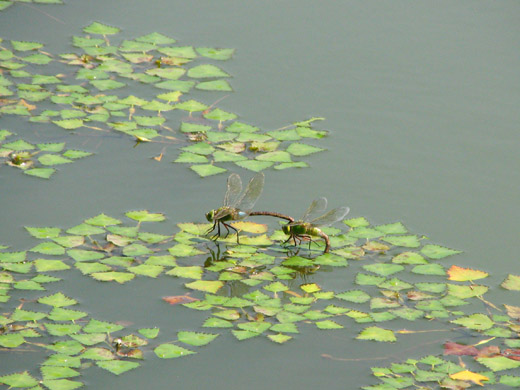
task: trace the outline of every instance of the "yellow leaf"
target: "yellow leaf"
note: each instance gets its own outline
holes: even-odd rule
[[[489,378],[483,375],[466,370],[465,371],[461,371],[455,374],[450,375],[450,378],[456,380],[471,381],[478,385],[482,386],[484,385],[480,382],[484,380],[489,380]]]
[[[489,274],[483,271],[470,269],[471,268],[464,268],[453,265],[447,272],[449,280],[458,281],[471,281],[484,278],[488,276]]]
[[[232,224],[232,226],[236,228],[238,230],[256,234],[265,233],[267,230],[267,225],[253,222],[240,221]]]
[[[518,320],[519,318],[520,320],[520,307],[504,304],[504,306],[506,309],[508,315],[513,318]]]

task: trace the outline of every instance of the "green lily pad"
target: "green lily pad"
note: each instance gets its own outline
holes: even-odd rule
[[[234,52],[234,49],[220,49],[204,47],[199,47],[201,48],[196,48],[196,50],[200,55],[216,60],[227,60],[231,58]]]
[[[502,282],[501,286],[506,289],[514,291],[520,291],[520,276],[509,274],[506,279]]]
[[[249,160],[246,160],[242,161],[236,161],[235,164],[241,167],[255,172],[259,172],[263,170],[268,168],[274,164],[273,162],[267,161]]]
[[[177,333],[177,337],[179,341],[189,345],[196,346],[200,346],[207,345],[217,337],[218,337],[218,334],[201,333],[188,331],[182,331]]]
[[[520,361],[516,360],[509,359],[503,356],[498,356],[494,357],[480,357],[476,358],[477,361],[490,369],[494,372],[511,369],[520,367]],[[1,382],[1,376],[0,379]]]
[[[422,265],[418,265],[413,268],[411,272],[424,275],[435,275],[442,276],[446,275],[446,272],[444,268],[439,264],[426,264]]]
[[[206,105],[201,103],[194,100],[189,100],[184,102],[176,104],[175,108],[186,111],[191,112],[196,112],[205,110],[209,107]]]
[[[483,330],[490,329],[494,324],[492,320],[488,316],[483,314],[478,313],[472,315],[463,317],[456,320],[450,321],[456,324],[461,325],[469,329],[479,330]]]
[[[421,253],[426,256],[433,259],[439,259],[456,254],[461,253],[461,251],[454,250],[437,245],[430,244],[426,244],[421,250]]]
[[[83,29],[84,32],[91,34],[110,35],[116,34],[121,31],[120,30],[119,28],[113,27],[99,23],[100,22],[93,22],[93,23]]]
[[[63,293],[59,292],[57,293],[49,296],[43,297],[38,299],[38,302],[44,304],[49,305],[55,307],[63,307],[77,304],[78,302],[76,300],[66,297]]]
[[[199,65],[189,69],[187,73],[188,77],[195,78],[209,78],[226,77],[230,77],[230,75],[222,70],[218,67],[210,64],[202,64],[204,65]]]
[[[193,153],[189,152],[182,152],[174,162],[181,163],[203,164],[207,164],[209,162],[208,158],[203,155]],[[215,159],[215,161],[219,162],[219,160]],[[225,152],[221,152],[219,153],[223,153]],[[217,153],[219,152],[214,152]],[[243,156],[238,156],[241,157]]]
[[[37,42],[19,41],[11,40],[11,44],[14,50],[21,51],[26,51],[35,50],[39,49],[43,47],[43,44]]]
[[[418,237],[414,235],[404,235],[400,236],[385,236],[385,237],[381,239],[393,245],[398,246],[406,247],[415,248],[420,246],[420,242]]]
[[[216,293],[220,288],[224,286],[224,282],[220,281],[197,280],[196,281],[189,283],[185,284],[186,287],[191,289],[203,291],[212,293]]]
[[[295,156],[304,156],[315,153],[325,150],[325,149],[306,144],[300,143],[292,143],[287,149],[286,151],[291,154]]]
[[[370,340],[384,342],[394,342],[397,340],[395,336],[393,331],[377,327],[369,327],[362,330],[356,338],[362,340]]]
[[[183,348],[174,344],[162,344],[154,349],[154,353],[160,358],[167,359],[172,358],[176,358],[185,356],[196,353],[196,352]]]
[[[0,383],[7,385],[11,388],[25,388],[37,386],[39,381],[34,378],[26,371],[22,372],[8,375],[0,376]]]
[[[190,166],[190,170],[191,169],[196,172],[199,176],[204,177],[210,176],[222,173],[226,171],[226,169],[210,164],[202,164],[200,165],[196,165]]]
[[[225,80],[213,80],[215,81],[211,81],[201,82],[196,85],[196,89],[210,91],[224,91],[229,92],[233,91],[233,90],[229,83]]]
[[[53,123],[59,126],[68,130],[75,129],[83,126],[83,119],[79,119],[75,118],[77,119],[71,119],[59,120],[53,121]]]
[[[218,108],[217,108],[207,113],[203,114],[204,118],[221,121],[221,122],[236,119],[237,115],[225,111]]]
[[[327,330],[337,329],[341,329],[344,327],[343,326],[334,321],[330,320],[326,320],[322,321],[319,321],[315,322],[316,326],[320,329]]]

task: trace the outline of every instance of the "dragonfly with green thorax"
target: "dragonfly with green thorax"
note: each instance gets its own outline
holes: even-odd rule
[[[293,239],[294,245],[300,244],[302,240],[309,241],[309,249],[314,237],[321,237],[326,243],[324,253],[328,253],[330,246],[330,241],[328,235],[323,232],[319,227],[324,227],[329,226],[343,219],[350,211],[349,207],[339,207],[322,214],[327,208],[327,199],[324,197],[319,197],[313,201],[301,219],[290,222],[282,227],[282,231],[289,236],[285,243]]]
[[[265,177],[263,173],[256,174],[249,182],[244,192],[242,192],[242,182],[240,176],[233,172],[228,178],[227,183],[227,187],[224,199],[224,204],[220,208],[212,210],[206,213],[206,218],[209,222],[213,222],[213,226],[208,230],[207,234],[217,229],[217,233],[212,238],[216,238],[220,236],[220,229],[221,225],[225,227],[227,231],[226,238],[229,234],[231,229],[237,233],[237,242],[239,242],[238,235],[238,230],[227,222],[241,220],[249,216],[256,202],[262,193]]]
[[[217,229],[216,233],[213,237],[215,239],[220,236],[220,230],[221,224],[227,231],[225,238],[229,235],[231,229],[237,233],[237,244],[239,241],[238,230],[229,224],[230,221],[236,221],[244,219],[249,216],[261,215],[272,216],[285,219],[290,222],[295,220],[291,217],[276,212],[262,211],[251,211],[262,192],[264,184],[264,173],[257,173],[249,182],[243,193],[242,190],[242,182],[240,176],[233,172],[228,178],[227,183],[227,187],[224,199],[224,205],[220,208],[209,211],[206,215],[206,219],[214,225],[208,230],[207,234]]]

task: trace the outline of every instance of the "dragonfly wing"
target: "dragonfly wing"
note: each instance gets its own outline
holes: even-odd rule
[[[237,173],[233,173],[228,177],[227,184],[227,188],[226,193],[224,199],[224,206],[234,206],[238,202],[239,196],[242,190],[242,182],[240,177]]]
[[[251,211],[262,192],[264,185],[264,181],[265,177],[263,173],[258,173],[250,180],[243,195],[240,200],[235,207],[247,213]]]
[[[327,206],[327,199],[324,197],[319,197],[314,200],[309,207],[301,219],[303,221],[308,221],[320,215],[326,210]]]
[[[317,226],[327,226],[331,225],[336,222],[341,220],[347,215],[350,210],[349,207],[340,207],[334,209],[319,217],[311,221],[311,224]]]
[[[219,220],[227,216],[227,215],[231,214],[231,209],[229,208],[220,208],[215,214],[213,218],[215,220]]]

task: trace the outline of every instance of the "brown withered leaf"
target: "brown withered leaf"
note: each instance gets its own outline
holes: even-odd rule
[[[498,346],[487,346],[479,350],[477,357],[493,357],[497,356],[501,354],[500,349]]]
[[[199,301],[199,299],[191,297],[192,296],[186,295],[181,295],[177,296],[171,296],[163,297],[162,299],[168,303],[172,305],[174,305],[186,303],[195,301]]]
[[[502,356],[504,356],[508,358],[513,360],[520,361],[520,349],[505,349],[502,354]]]
[[[513,318],[518,320],[519,318],[520,320],[520,307],[516,306],[512,306],[510,305],[504,304],[504,306],[506,309],[508,315]]]
[[[463,355],[470,356],[475,356],[479,354],[479,350],[475,347],[470,345],[464,345],[453,342],[446,342],[444,345],[444,355],[452,355],[465,356]]]

